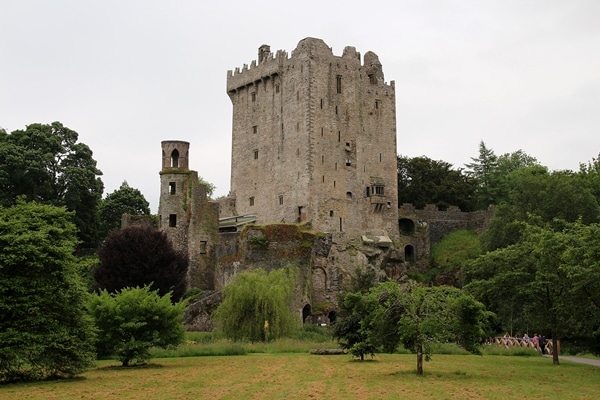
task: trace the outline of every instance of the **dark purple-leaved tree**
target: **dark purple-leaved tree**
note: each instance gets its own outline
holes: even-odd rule
[[[100,263],[94,270],[93,275],[96,289],[105,289],[109,292],[114,293],[126,287],[141,287],[148,285],[162,296],[172,291],[172,300],[177,301],[182,298],[186,289],[187,270],[189,261],[186,255],[177,251],[165,233],[153,227],[141,226],[132,226],[121,230],[113,231],[100,247],[98,252]]]

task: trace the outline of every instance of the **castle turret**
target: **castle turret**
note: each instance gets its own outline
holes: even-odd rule
[[[210,260],[209,255],[212,245],[217,241],[218,213],[217,206],[209,201],[205,187],[200,184],[197,172],[189,169],[189,142],[173,140],[161,142],[162,152],[162,168],[160,172],[161,188],[159,207],[159,227],[166,232],[176,249],[188,255],[189,259],[189,266],[188,273],[190,286],[210,290],[213,286],[213,279],[207,267]]]

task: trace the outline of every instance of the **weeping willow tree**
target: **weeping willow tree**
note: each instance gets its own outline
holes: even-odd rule
[[[297,320],[291,311],[291,307],[296,277],[296,270],[289,266],[285,268],[272,271],[268,274],[262,269],[237,274],[224,289],[224,300],[216,311],[215,316],[217,322],[226,337],[233,340],[246,340],[254,342],[271,340],[288,335],[296,326]]]

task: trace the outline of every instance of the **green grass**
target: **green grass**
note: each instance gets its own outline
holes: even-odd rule
[[[415,356],[411,354],[377,355],[373,360],[359,362],[347,355],[337,356],[317,356],[306,353],[255,353],[240,356],[218,357],[212,356],[157,359],[143,368],[120,368],[116,362],[103,361],[77,379],[5,385],[0,387],[0,398],[4,400],[29,399],[145,399],[287,399],[426,399],[596,399],[600,390],[600,368],[564,361],[556,367],[550,359],[542,357],[485,356],[434,354],[432,361],[424,364],[425,376],[415,376]]]

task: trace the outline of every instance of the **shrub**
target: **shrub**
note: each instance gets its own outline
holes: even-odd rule
[[[98,349],[99,354],[115,354],[125,367],[131,362],[142,363],[151,358],[150,348],[154,347],[165,348],[183,343],[185,333],[182,321],[184,302],[172,305],[169,294],[161,297],[157,291],[151,291],[147,286],[143,288],[126,288],[115,294],[110,294],[105,290],[91,297],[88,308],[94,319],[99,332]]]

